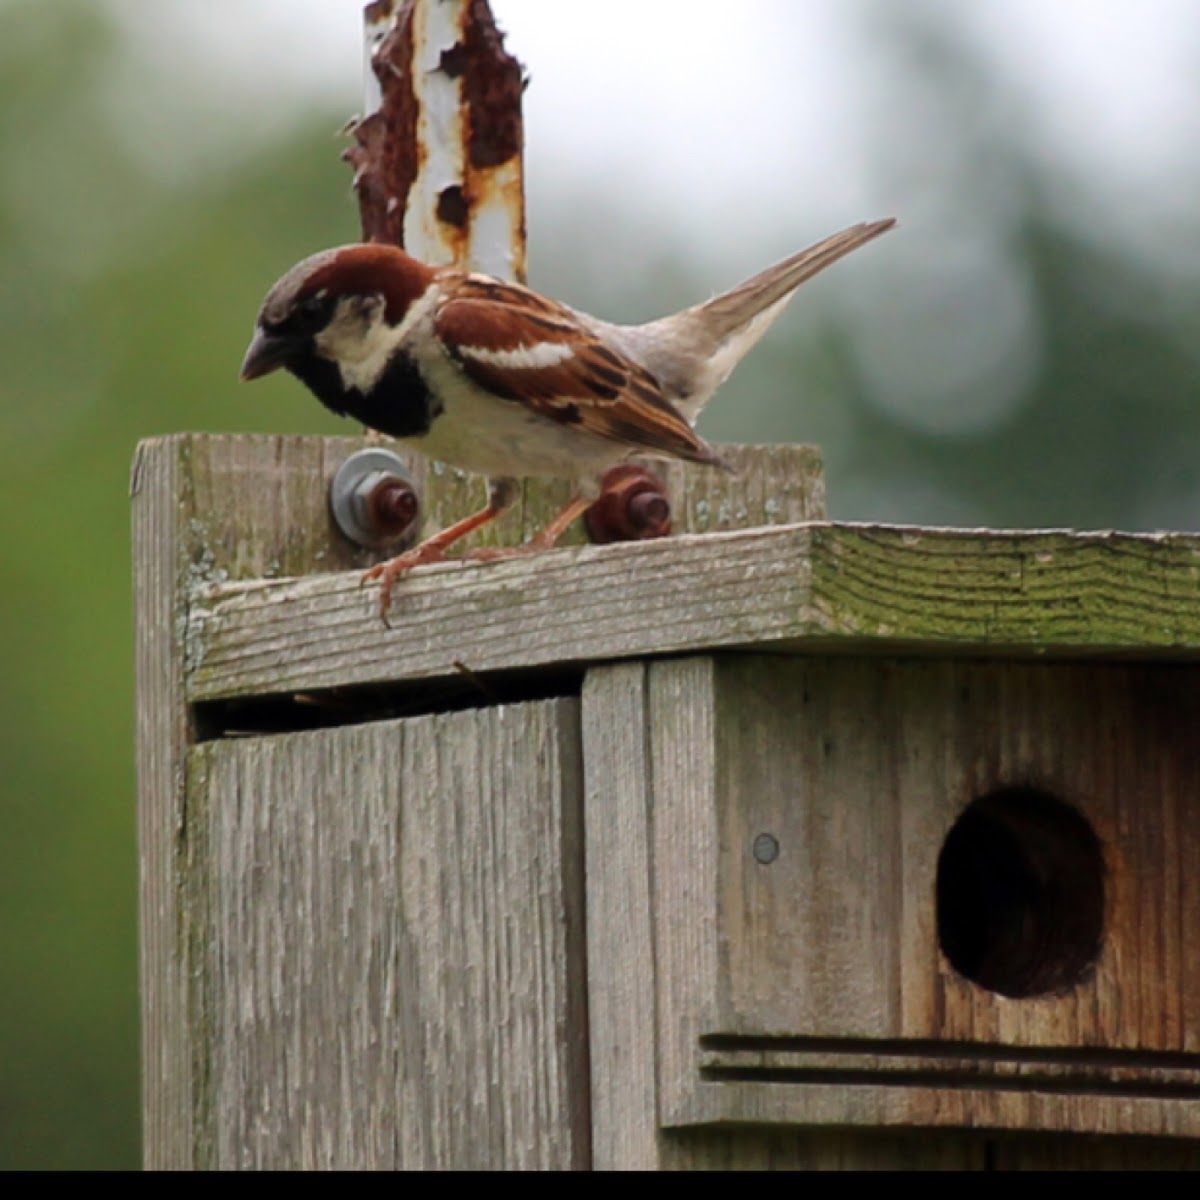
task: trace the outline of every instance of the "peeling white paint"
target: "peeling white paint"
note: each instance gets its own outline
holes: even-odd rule
[[[467,0],[431,2],[418,3],[414,15],[414,90],[419,106],[418,136],[426,156],[409,198],[404,225],[405,247],[416,257],[433,264],[447,265],[455,262],[455,248],[437,217],[438,198],[446,188],[463,185],[466,166],[464,151],[465,129],[461,80],[454,79],[439,69],[443,53],[456,46],[467,8]]]
[[[503,278],[523,281],[526,274],[526,250],[523,226],[523,162],[519,157],[486,172],[490,201],[476,208],[470,242],[472,262],[488,273]]]
[[[468,182],[467,144],[469,132],[466,118],[462,79],[453,78],[441,69],[442,55],[459,44],[470,10],[469,0],[416,0],[413,17],[413,89],[418,105],[418,136],[425,155],[408,199],[403,228],[404,246],[416,257],[437,265],[453,264],[502,278],[524,280],[525,272],[523,166],[520,156],[493,169],[476,170]],[[449,188],[462,188],[470,197],[470,227],[463,233],[438,218],[439,197]],[[396,13],[381,21],[366,22],[365,38],[369,63],[396,23]],[[383,100],[374,70],[367,66],[367,113],[378,111]]]

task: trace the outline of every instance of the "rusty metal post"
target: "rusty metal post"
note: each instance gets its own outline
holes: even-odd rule
[[[487,0],[377,0],[365,8],[368,86],[365,116],[352,126],[356,144],[345,153],[354,169],[365,240],[393,243],[432,264],[452,264],[523,282],[526,274],[526,236],[523,164],[522,97],[525,83],[522,65],[505,50]]]

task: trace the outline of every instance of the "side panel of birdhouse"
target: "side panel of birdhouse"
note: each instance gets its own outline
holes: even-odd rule
[[[214,742],[191,752],[184,913],[190,961],[196,1161],[222,1169],[565,1169],[588,1163],[582,911],[578,702],[567,699],[278,737]]]
[[[662,1126],[761,1124],[1027,1130],[1200,1137],[1200,961],[1187,950],[1200,942],[1200,739],[1200,674],[1188,667],[729,657],[650,665],[644,695],[648,884],[651,890],[654,1001],[657,1007],[656,1092]]]

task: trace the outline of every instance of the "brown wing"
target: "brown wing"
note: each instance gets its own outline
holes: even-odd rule
[[[692,461],[724,465],[664,395],[652,373],[597,339],[571,311],[519,286],[472,276],[462,278],[435,316],[435,332],[468,378],[500,398],[525,405],[549,419],[578,427],[599,436]]]

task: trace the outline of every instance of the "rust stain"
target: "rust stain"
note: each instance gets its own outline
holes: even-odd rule
[[[414,82],[414,64],[423,58],[417,31],[421,26],[419,5],[436,0],[391,0],[367,6],[367,22],[379,24],[395,17],[390,29],[374,53],[372,64],[382,92],[382,108],[354,126],[355,144],[344,155],[354,168],[364,239],[403,246],[406,216],[428,230],[434,245],[454,262],[464,266],[485,259],[489,269],[499,270],[498,253],[509,257],[508,270],[517,280],[525,279],[525,206],[522,167],[524,142],[522,100],[526,82],[520,62],[504,50],[504,40],[495,23],[488,0],[463,0],[458,11],[457,43],[439,51],[437,71],[459,84],[461,99],[459,134],[462,143],[440,148],[461,165],[458,179],[437,181],[437,192],[428,191],[422,173],[432,154],[440,161],[439,148],[420,143],[422,91]],[[489,245],[476,242],[484,213]],[[510,244],[495,244],[505,229]]]
[[[479,169],[499,166],[522,155],[524,146],[522,100],[525,84],[521,63],[505,51],[502,35],[496,25],[487,0],[471,0],[465,11],[460,52],[464,97],[467,113],[467,156],[470,166]]]
[[[454,185],[444,189],[439,195],[437,213],[439,221],[460,230],[468,228],[472,207],[462,186]]]
[[[503,36],[496,25],[488,0],[469,0],[464,8],[460,43],[442,56],[447,70],[462,80],[464,115],[464,195],[475,214],[483,210],[505,212],[511,233],[511,273],[519,282],[526,278],[526,234],[523,171],[524,136],[522,106],[526,78],[520,62],[505,50]],[[470,255],[470,247],[463,247],[464,254]]]
[[[413,3],[409,0],[376,52],[373,67],[384,97],[380,110],[358,122],[353,131],[356,144],[346,150],[343,156],[355,170],[354,185],[359,201],[363,240],[403,246],[404,216],[425,155],[418,136],[419,107],[412,80],[411,65],[414,56]],[[395,0],[382,0],[366,9],[369,20],[386,20],[395,10]]]
[[[465,47],[461,41],[454,46],[442,52],[439,63],[439,69],[450,78],[455,79],[461,78],[466,72],[468,61]]]

